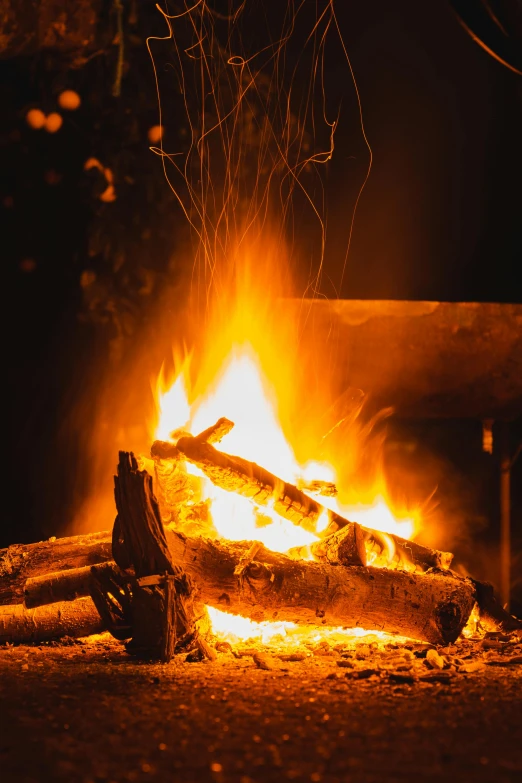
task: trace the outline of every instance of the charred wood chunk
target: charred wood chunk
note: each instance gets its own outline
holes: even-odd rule
[[[522,620],[512,615],[504,609],[491,584],[478,581],[479,580],[472,580],[476,589],[476,598],[481,621],[491,630],[513,631],[522,629]]]
[[[350,523],[328,537],[318,542],[313,543],[310,548],[315,559],[319,562],[323,562],[332,565],[366,565],[366,552],[364,535],[359,524],[355,523]]]
[[[124,613],[124,621],[132,628],[132,638],[126,649],[142,656],[168,661],[177,650],[198,644],[197,611],[194,606],[194,589],[190,578],[180,565],[176,563],[169,549],[156,498],[153,492],[152,477],[145,471],[140,471],[133,453],[120,452],[118,471],[115,481],[115,495],[118,514],[113,535],[113,552],[115,560],[122,569],[130,572],[130,610]]]

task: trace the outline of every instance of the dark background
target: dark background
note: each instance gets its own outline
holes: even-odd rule
[[[0,189],[6,379],[4,398],[7,467],[0,545],[64,533],[76,509],[83,440],[97,404],[93,373],[104,374],[128,356],[139,330],[148,322],[151,303],[161,287],[184,273],[177,251],[186,240],[186,227],[165,181],[159,159],[150,152],[146,130],[158,121],[153,69],[145,46],[146,36],[165,32],[153,2],[123,4],[124,58],[120,95],[113,94],[121,48],[113,5],[105,3],[104,46],[83,63],[37,50],[0,61],[1,182]],[[337,15],[361,96],[366,131],[374,154],[373,169],[358,208],[350,252],[343,275],[347,230],[368,159],[360,128],[354,89],[344,62],[335,50],[326,61],[331,100],[342,105],[335,157],[326,174],[328,238],[322,293],[350,298],[522,302],[520,270],[522,255],[522,79],[487,55],[463,30],[448,4],[438,0],[362,1],[337,2]],[[468,513],[479,520],[475,529],[487,547],[498,540],[498,460],[482,453],[479,422],[397,423],[397,437],[415,438],[452,465]],[[65,88],[75,89],[83,99],[79,111],[64,113],[64,125],[56,135],[30,129],[24,119],[29,108],[55,111],[57,95]],[[96,171],[84,172],[83,165],[93,155],[114,172],[118,199],[106,205],[98,199],[106,184]],[[484,575],[496,579],[496,570],[470,555],[469,541],[461,554]],[[187,133],[181,119],[169,127],[181,146]],[[514,542],[521,528],[520,500],[514,497]],[[68,414],[83,399],[84,426]],[[172,96],[171,113],[176,116],[176,96]],[[86,401],[86,386],[94,390]]]

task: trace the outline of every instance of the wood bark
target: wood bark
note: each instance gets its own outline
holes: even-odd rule
[[[40,642],[63,638],[67,636],[76,638],[103,632],[105,627],[90,597],[81,599],[64,603],[58,603],[33,609],[27,609],[21,604],[0,607],[0,643],[23,643]]]
[[[495,594],[493,586],[489,583],[482,582],[473,579],[476,591],[476,600],[479,608],[480,618],[483,623],[491,630],[502,630],[508,632],[516,630],[522,630],[522,619],[516,617],[512,615],[504,609],[499,599]]]
[[[367,565],[364,535],[360,525],[356,523],[350,523],[328,537],[311,544],[292,548],[287,554],[291,559],[300,560],[312,560],[332,565]]]
[[[118,514],[113,531],[113,556],[118,566],[124,571],[132,567],[132,577],[129,581],[131,611],[128,622],[132,630],[132,638],[127,646],[128,652],[169,662],[175,652],[197,646],[203,654],[208,653],[208,647],[198,632],[198,610],[194,605],[195,592],[190,578],[179,563],[174,561],[167,542],[157,500],[153,493],[152,478],[146,471],[140,471],[133,453],[121,452],[115,482],[115,497]],[[117,590],[110,595],[110,602],[118,599]]]
[[[232,602],[226,588],[214,572],[214,558],[218,564],[217,575],[229,563],[232,572],[244,561],[252,562],[248,555],[251,544],[228,544],[200,539],[191,539],[166,529],[167,540],[174,562],[184,564],[188,573],[198,582],[200,601],[240,614],[244,610],[254,619],[271,619],[278,611],[277,606],[270,608],[270,602],[260,608],[255,606],[255,601],[238,598]],[[32,545],[11,547],[10,549],[31,551],[31,547],[37,547],[40,574],[55,571],[61,562],[61,553],[72,550],[77,546],[90,549],[89,541],[99,549],[99,558],[110,559],[110,533],[99,533],[88,536],[67,538],[52,542],[48,541]],[[378,589],[371,600],[375,603],[379,598],[383,580],[388,583],[390,592],[397,593],[393,576],[412,586],[413,595],[420,593],[436,580],[449,577],[447,584],[452,583],[451,574],[444,575],[427,573],[422,575],[406,574],[385,569],[367,568],[359,571],[368,575],[360,579],[368,585],[373,585],[373,576],[378,573]],[[506,613],[494,595],[491,586],[470,580],[481,615],[494,628],[502,627],[506,629],[522,627],[522,620]],[[23,583],[20,588],[20,574],[12,571],[0,575],[0,594],[5,597],[12,597],[11,603],[23,601]],[[336,571],[334,585],[338,584],[339,572],[351,571],[354,576],[359,572],[332,566],[320,566],[328,569],[322,574],[332,574]],[[314,571],[306,571],[312,563],[296,563],[303,584]],[[254,561],[266,561],[268,556],[287,558],[270,553],[259,555],[260,548],[256,547],[257,556]],[[291,601],[286,613],[299,620],[299,609],[295,610]],[[307,609],[307,622],[323,623],[324,618],[311,616]],[[369,610],[374,617],[379,607],[364,607],[364,617]],[[355,591],[354,615],[361,600]],[[235,584],[231,574],[227,572],[226,582]],[[350,589],[340,586],[340,595],[345,595]],[[202,560],[208,565],[209,571],[205,577],[205,566]],[[77,544],[79,537],[84,541],[81,545]],[[350,578],[346,585],[353,585]],[[211,585],[216,579],[215,590]],[[33,574],[36,565],[33,560]],[[363,619],[358,624],[363,625]]]
[[[0,550],[0,606],[24,602],[24,587],[28,579],[44,574],[89,566],[112,559],[111,536],[109,531],[54,539],[26,545],[16,544],[4,549]]]
[[[393,568],[397,567],[404,568],[418,572],[423,572],[429,568],[449,569],[453,560],[453,553],[441,551],[427,547],[416,542],[408,540],[394,534],[385,533],[361,526],[365,539],[365,545],[369,562],[384,567]],[[392,547],[393,552],[390,552],[390,540]]]
[[[419,575],[385,569],[356,566],[342,567],[292,560],[284,555],[272,552],[262,546],[238,577],[234,572],[240,562],[247,557],[252,542],[227,542],[198,538],[190,539],[177,532],[167,531],[169,547],[174,561],[183,567],[197,585],[200,599],[206,604],[259,621],[287,620],[303,624],[377,629],[436,644],[446,644],[456,639],[467,621],[475,601],[475,587],[471,581],[447,572],[436,572]]]
[[[93,568],[100,577],[100,570],[107,569],[112,572],[117,566],[112,560],[107,563],[55,572],[29,578],[25,584],[24,593],[24,603],[27,609],[65,601],[71,601],[81,597],[90,596],[92,591],[93,583]]]
[[[190,436],[184,436],[174,445],[163,442],[153,444],[153,449],[160,449],[165,458],[170,453],[174,459],[180,454],[190,462],[198,466],[213,483],[225,490],[235,492],[248,498],[258,505],[271,507],[281,516],[312,533],[316,533],[319,519],[327,519],[327,525],[319,535],[325,539],[351,522],[311,498],[295,486],[283,481],[255,463],[221,452],[208,443]],[[391,534],[385,534],[393,541],[397,563],[411,563],[413,570],[425,570],[432,567],[448,568],[453,558],[452,554],[432,549]],[[387,549],[382,533],[363,527],[369,548],[385,555]]]
[[[168,548],[174,562],[185,571],[193,584],[195,600],[258,621],[290,621],[302,624],[336,627],[362,627],[372,630],[380,630],[436,644],[447,644],[457,638],[468,619],[476,599],[475,584],[471,581],[443,571],[417,575],[401,571],[359,566],[340,566],[293,560],[284,555],[272,552],[257,542],[226,542],[200,538],[189,538],[178,532],[166,530]],[[139,598],[139,612],[145,612],[147,632],[156,638],[162,617],[169,608],[163,596]],[[78,574],[78,586],[86,585],[81,570]],[[153,583],[141,578],[142,588],[151,588]],[[155,586],[159,577],[154,577]]]
[[[183,455],[178,451],[173,449],[172,442],[154,441],[151,450],[151,456],[154,461],[155,490],[159,503],[162,520],[165,524],[174,523],[178,528],[183,526],[187,516],[200,498],[201,484],[198,477],[188,474],[185,469],[185,463]],[[214,425],[199,433],[195,439],[201,442],[218,443],[234,427],[234,423],[222,416]],[[180,437],[181,433],[172,433],[172,437],[176,434]]]

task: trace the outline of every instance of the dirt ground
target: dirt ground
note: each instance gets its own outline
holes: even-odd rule
[[[259,668],[251,654],[236,658],[226,649],[212,662],[187,663],[183,656],[166,665],[145,663],[132,659],[106,634],[91,641],[0,648],[1,706],[0,770],[3,783],[36,783],[42,781],[77,781],[87,783],[174,781],[184,783],[199,781],[253,783],[290,780],[371,783],[379,781],[440,780],[480,783],[522,780],[522,665],[482,665],[470,673],[429,671],[421,657],[412,658],[416,668],[413,677],[406,666],[397,666],[397,650],[342,656],[336,653],[309,656],[303,661],[268,660],[269,669]],[[395,665],[385,666],[391,653]]]

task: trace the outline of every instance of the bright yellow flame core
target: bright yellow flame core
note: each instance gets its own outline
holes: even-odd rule
[[[163,392],[158,388],[158,405],[159,419],[154,438],[165,440],[181,429],[196,435],[225,415],[236,425],[218,448],[257,463],[284,480],[295,483],[300,479],[336,482],[336,470],[329,463],[309,461],[300,466],[278,420],[277,395],[262,370],[259,359],[251,345],[234,346],[222,367],[203,395],[189,403],[189,362],[185,361],[173,384]],[[202,500],[209,500],[212,521],[219,535],[229,540],[258,540],[273,551],[285,552],[292,547],[308,544],[319,538],[282,518],[269,508],[257,509],[248,499],[214,486],[197,468],[187,465],[190,472],[201,476]],[[414,520],[396,518],[383,498],[377,492],[373,504],[344,507],[334,498],[320,498],[323,504],[352,520],[377,530],[410,538],[414,532]],[[214,630],[222,635],[226,631],[234,638],[260,638],[267,641],[276,636],[285,634],[293,623],[258,623],[209,608]],[[321,518],[316,526],[319,533],[325,526],[327,520]]]

